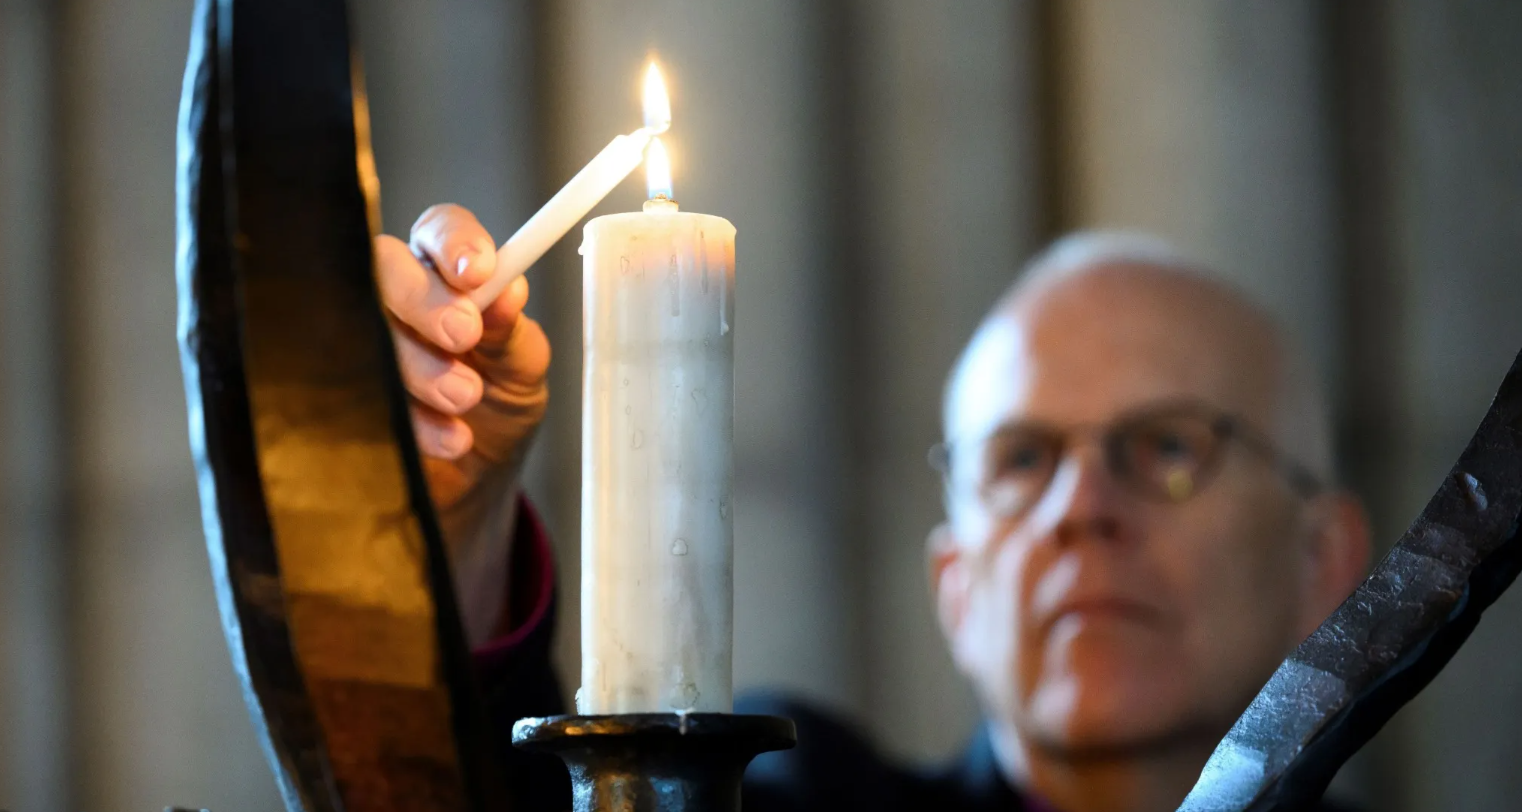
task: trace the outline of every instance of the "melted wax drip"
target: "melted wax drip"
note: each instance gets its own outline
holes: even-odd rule
[[[719,317],[720,323],[719,336],[727,335],[730,329],[727,319],[727,301],[730,279],[726,276],[719,279]]]
[[[700,287],[702,294],[706,295],[709,290],[709,275],[708,258],[706,246],[706,236],[704,232],[700,230],[699,235],[699,241],[698,254],[700,269]]]
[[[671,314],[674,318],[680,316],[680,295],[679,272],[679,259],[674,253],[669,259],[668,272],[668,281],[670,285],[670,292]]]

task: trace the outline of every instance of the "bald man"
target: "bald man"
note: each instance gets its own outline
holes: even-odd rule
[[[987,720],[962,759],[945,770],[908,770],[888,764],[850,730],[798,704],[752,705],[745,710],[786,713],[800,722],[798,749],[764,757],[747,773],[746,810],[898,809],[1147,812],[1174,809],[1191,788],[1211,751],[1285,655],[1349,594],[1363,576],[1369,553],[1367,525],[1357,500],[1333,486],[1329,432],[1320,394],[1286,337],[1262,311],[1152,238],[1085,233],[1064,239],[1037,258],[981,324],[950,376],[944,399],[945,440],[936,454],[944,472],[946,519],[928,537],[933,602],[955,662],[975,687]],[[505,733],[516,717],[563,712],[547,656],[553,605],[552,572],[543,531],[516,492],[517,466],[544,406],[548,345],[536,324],[520,314],[528,292],[522,280],[483,315],[463,296],[491,275],[495,243],[467,211],[438,206],[421,217],[409,245],[383,237],[378,249],[382,293],[391,311],[419,438],[451,544],[466,624],[474,642],[491,709]],[[515,752],[503,757],[522,808],[563,808],[568,800],[564,771]]]

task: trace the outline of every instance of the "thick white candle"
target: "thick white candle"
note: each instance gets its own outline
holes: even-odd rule
[[[598,217],[584,230],[584,379],[582,533],[582,683],[576,709],[582,714],[732,710],[732,518],[734,226],[722,217],[680,212],[670,200],[652,200],[642,212]]]

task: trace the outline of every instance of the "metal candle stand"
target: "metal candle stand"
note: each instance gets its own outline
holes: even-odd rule
[[[561,716],[518,720],[513,729],[513,745],[526,750],[555,754],[567,763],[571,779],[575,812],[738,812],[740,808],[740,784],[748,762],[760,753],[791,748],[797,740],[792,720],[771,716],[710,713],[651,713],[585,716]]]

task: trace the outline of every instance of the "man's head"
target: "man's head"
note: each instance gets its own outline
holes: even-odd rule
[[[939,616],[959,666],[973,681],[987,712],[1028,746],[1072,757],[1114,755],[1176,743],[1206,744],[1220,737],[1283,657],[1358,584],[1368,557],[1367,527],[1357,501],[1331,488],[1332,464],[1327,419],[1315,382],[1270,317],[1151,238],[1120,235],[1077,235],[1060,242],[1038,258],[983,322],[950,376],[945,401],[948,520],[930,536],[931,571]]]

